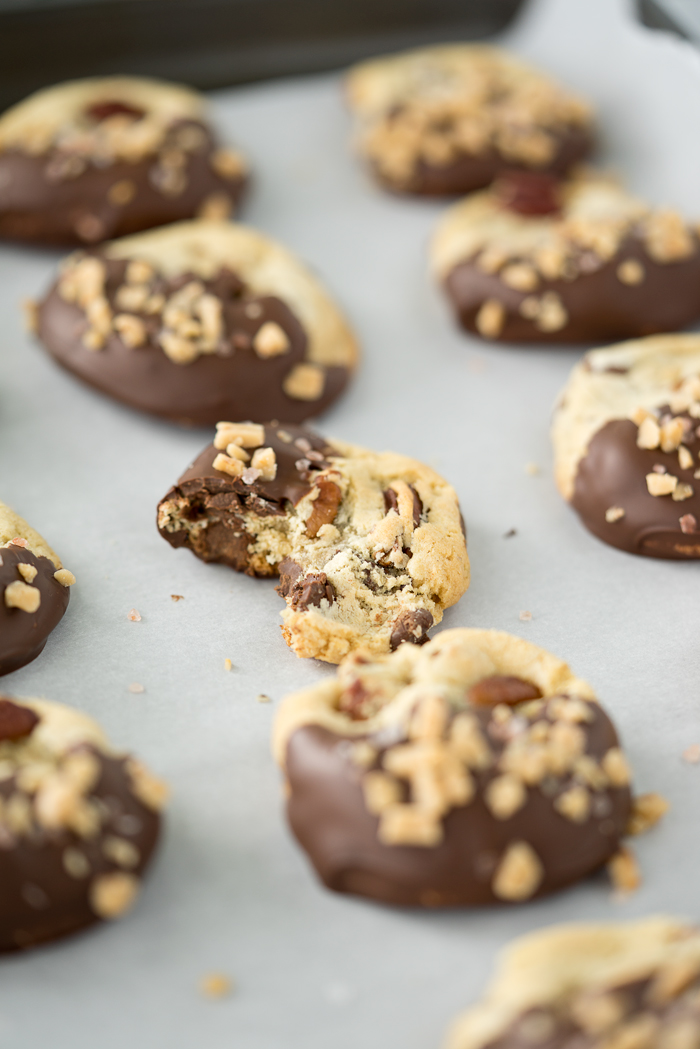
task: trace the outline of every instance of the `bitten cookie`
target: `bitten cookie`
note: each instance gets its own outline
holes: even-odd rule
[[[648,1049],[695,1049],[700,1043],[700,929],[676,919],[659,915],[627,923],[557,925],[519,938],[503,953],[496,973],[482,1001],[455,1022],[444,1049]]]
[[[185,87],[147,79],[119,77],[79,80],[41,90],[0,117],[0,237],[49,244],[91,244],[196,215],[224,219],[233,211],[245,186],[247,166],[240,152],[221,147],[208,121],[204,97]]]
[[[455,45],[433,47],[368,61],[352,69],[347,79],[347,98],[358,123],[358,145],[377,179],[387,188],[402,192],[432,195],[453,195],[472,191],[487,185],[501,172],[511,168],[563,173],[589,153],[592,143],[592,120],[589,106],[543,74],[505,52],[483,45]]]
[[[166,799],[167,789],[133,758],[114,753],[98,725],[78,710],[42,699],[13,699],[0,696],[0,952],[30,947],[75,932],[97,921],[118,918],[132,906],[159,836],[161,809]]]
[[[61,561],[40,535],[6,505],[0,501],[0,675],[10,673],[35,659],[42,651],[49,635],[63,617],[69,601],[69,588],[75,581],[73,574],[62,566]]]
[[[602,541],[631,553],[670,559],[700,559],[700,335],[663,335],[588,352],[576,367],[561,394],[552,427],[556,482],[563,497],[570,502],[587,528]]]
[[[293,832],[328,888],[402,905],[438,906],[521,902],[553,892],[583,878],[618,854],[624,867],[635,865],[631,853],[618,851],[631,816],[630,771],[613,725],[587,683],[575,677],[563,661],[525,641],[497,630],[447,629],[420,649],[406,645],[390,656],[374,657],[362,650],[343,661],[335,677],[284,699],[274,726],[273,751],[286,776],[287,815]],[[666,808],[660,799],[642,806],[646,814]]]
[[[287,250],[251,228],[196,220],[112,242],[93,254],[75,254],[66,260],[57,280],[36,310],[36,331],[53,358],[84,381],[132,407],[185,424],[212,425],[224,417],[300,421],[323,412],[342,392],[358,359],[357,344],[343,316],[311,273]]]
[[[280,576],[278,591],[288,605],[282,614],[284,638],[297,655],[336,663],[360,645],[373,654],[387,653],[405,642],[422,644],[430,627],[441,620],[444,609],[457,602],[469,585],[469,565],[456,492],[438,474],[419,462],[391,452],[377,453],[336,440],[328,441],[307,430],[290,425],[221,422],[213,444],[206,448],[159,504],[157,521],[161,534],[172,546],[187,546],[202,560],[221,562],[252,576]]]
[[[520,174],[507,176],[487,191],[469,197],[448,210],[439,225],[431,247],[431,265],[436,278],[443,285],[461,327],[488,339],[515,342],[575,342],[639,336],[682,328],[700,317],[700,240],[697,232],[674,211],[656,210],[625,192],[614,180],[597,174],[585,173],[562,184],[544,175]]]

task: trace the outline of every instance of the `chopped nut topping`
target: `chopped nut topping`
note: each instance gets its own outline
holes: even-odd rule
[[[271,481],[275,479],[277,471],[277,464],[274,450],[270,447],[259,448],[254,452],[251,464],[252,468],[260,471],[260,475],[263,481]]]
[[[511,263],[503,268],[500,272],[500,277],[503,282],[510,287],[523,292],[532,291],[537,288],[539,281],[537,272],[533,266],[525,263]]]
[[[544,875],[544,870],[537,855],[529,844],[521,841],[512,843],[502,857],[495,874],[492,885],[493,893],[501,899],[517,901],[531,898],[537,890]]]
[[[37,568],[33,565],[26,563],[20,563],[16,567],[26,583],[32,583],[37,574]]]
[[[185,364],[189,363],[197,358],[198,352],[196,344],[190,340],[170,332],[164,331],[159,336],[159,342],[162,348],[171,361],[177,364]]]
[[[504,306],[499,300],[493,299],[488,299],[483,303],[478,312],[475,319],[475,324],[477,329],[482,336],[486,338],[497,338],[503,329],[506,317],[506,311]]]
[[[133,875],[119,872],[98,875],[91,884],[89,894],[90,905],[95,914],[102,919],[109,920],[117,918],[127,912],[133,905],[139,892],[140,887],[139,880]]]
[[[131,757],[126,764],[126,769],[130,779],[131,792],[147,807],[157,812],[163,809],[170,793],[167,785],[156,777],[143,765]]]
[[[641,874],[635,856],[629,848],[622,847],[607,864],[607,867],[614,889],[623,894],[627,894],[636,891],[641,884]]]
[[[54,579],[65,587],[69,587],[75,584],[76,578],[73,573],[67,569],[63,568],[54,573]]]
[[[134,182],[128,179],[123,179],[113,184],[107,192],[107,196],[110,203],[119,206],[127,205],[134,197],[136,193],[136,186]]]
[[[672,452],[679,448],[684,436],[684,427],[682,419],[675,418],[662,425],[660,432],[660,443],[662,451],[667,452]]]
[[[555,292],[546,292],[541,298],[538,312],[534,320],[535,327],[542,332],[554,332],[563,329],[568,322],[568,314],[560,297]]]
[[[442,823],[424,809],[408,804],[397,804],[387,807],[381,814],[377,838],[384,844],[389,845],[407,844],[426,847],[434,847],[442,841],[443,833]]]
[[[283,381],[283,389],[287,396],[297,400],[311,401],[319,399],[323,392],[325,384],[325,374],[323,369],[317,365],[302,363],[294,366]]]
[[[113,323],[114,330],[119,334],[124,344],[130,348],[136,348],[144,344],[146,340],[146,329],[143,322],[139,317],[129,314],[122,313],[115,316]]]
[[[248,462],[251,458],[249,453],[244,450],[241,446],[231,441],[226,447],[226,454],[230,457],[238,460],[242,462]]]
[[[209,221],[224,221],[228,219],[233,209],[233,201],[228,194],[221,192],[217,192],[208,195],[204,200],[200,206],[197,213],[197,217]]]
[[[126,271],[126,281],[130,284],[139,284],[148,283],[155,276],[155,272],[152,266],[148,263],[142,260],[135,259],[128,263]]]
[[[573,786],[554,800],[554,807],[561,815],[574,822],[584,822],[589,818],[591,805],[591,796],[584,786]]]
[[[648,491],[652,496],[659,497],[671,494],[674,492],[678,483],[678,478],[669,474],[650,473],[646,475],[646,480]]]
[[[624,787],[629,785],[631,778],[630,768],[626,759],[622,751],[619,747],[614,747],[607,751],[601,762],[602,769],[608,777],[612,785],[616,787]]]
[[[694,462],[692,454],[685,446],[681,444],[678,449],[679,465],[681,469],[692,469]]]
[[[107,835],[102,842],[102,851],[104,856],[122,868],[132,869],[138,866],[141,857],[138,848],[124,838],[112,835]]]
[[[62,857],[63,866],[70,877],[77,879],[83,879],[89,876],[91,872],[91,865],[85,854],[79,849],[75,847],[68,847],[63,850]]]
[[[6,607],[11,608],[16,608],[31,614],[35,613],[39,608],[41,601],[41,594],[38,588],[31,586],[24,582],[18,581],[14,581],[5,588],[4,599]]]
[[[679,214],[673,211],[660,211],[649,215],[644,224],[645,244],[650,256],[656,261],[662,263],[672,262],[688,257],[696,250],[693,238],[688,228]]]
[[[669,803],[659,793],[647,793],[633,798],[633,806],[627,828],[627,833],[634,836],[645,833],[659,822],[669,809]]]
[[[233,477],[238,477],[243,475],[245,469],[242,462],[238,459],[234,459],[224,454],[220,453],[214,458],[213,465],[214,469],[228,474]]]
[[[661,430],[655,418],[650,415],[646,415],[642,420],[639,426],[637,437],[637,446],[646,449],[654,449],[658,448],[661,440]]]
[[[379,770],[375,770],[367,773],[362,780],[362,786],[365,805],[368,811],[374,815],[381,815],[387,808],[400,802],[403,795],[399,781],[392,776]]]
[[[262,425],[250,423],[217,422],[216,427],[217,431],[213,444],[218,449],[225,449],[231,442],[246,448],[255,448],[261,446],[265,439],[265,431]]]
[[[679,482],[674,489],[672,493],[672,499],[675,501],[684,501],[684,500],[692,497],[694,493],[694,489],[691,485]]]
[[[637,260],[631,258],[620,263],[616,271],[617,276],[620,281],[627,285],[636,285],[641,283],[645,277],[645,270],[642,264]]]
[[[288,352],[291,345],[288,337],[280,325],[272,321],[268,321],[261,326],[253,340],[253,347],[257,355],[264,359],[277,356]]]
[[[613,523],[625,517],[625,510],[618,506],[612,506],[605,511],[605,518],[606,522]]]
[[[521,780],[515,776],[507,773],[493,779],[488,785],[485,792],[485,803],[493,815],[498,819],[503,820],[508,819],[524,805],[527,799],[527,791]]]
[[[210,163],[214,171],[223,178],[230,179],[237,179],[243,176],[247,172],[246,164],[241,154],[230,149],[224,148],[220,148],[213,152],[210,157]]]

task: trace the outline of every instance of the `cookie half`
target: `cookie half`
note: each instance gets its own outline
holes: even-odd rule
[[[559,399],[552,426],[556,481],[562,495],[574,508],[587,528],[600,539],[617,548],[640,555],[679,560],[700,558],[700,335],[663,335],[588,352],[575,368]]]
[[[148,79],[117,77],[73,81],[39,91],[0,117],[0,237],[47,244],[85,245],[198,215],[227,219],[237,205],[247,179],[247,163],[238,151],[222,148],[208,120],[204,97],[183,86]]]
[[[36,310],[36,328],[39,337],[55,360],[87,383],[129,406],[185,424],[213,425],[222,417],[301,421],[324,411],[342,392],[358,360],[357,344],[344,318],[320,284],[293,255],[277,243],[248,227],[196,220],[112,242],[95,253],[72,255],[63,265],[58,278]]]
[[[73,574],[62,566],[61,561],[40,535],[6,505],[0,501],[0,675],[10,673],[35,659],[42,651],[49,635],[63,617],[69,601],[69,588],[75,581]]]
[[[470,192],[487,185],[505,169],[535,170],[563,174],[590,152],[593,136],[590,106],[552,80],[506,52],[488,46],[459,44],[433,47],[368,61],[352,69],[346,82],[348,100],[358,124],[358,145],[377,179],[390,190],[438,196]]]
[[[377,658],[361,651],[342,662],[335,677],[284,699],[274,726],[274,753],[286,776],[287,815],[292,830],[327,888],[401,905],[440,906],[521,902],[551,893],[585,877],[617,853],[631,813],[630,772],[615,729],[587,683],[575,677],[564,661],[521,639],[498,631],[460,629],[444,631],[422,648],[405,645],[392,655]]]
[[[630,195],[611,178],[588,172],[562,183],[543,175],[521,174],[507,176],[487,191],[473,195],[449,209],[440,222],[431,246],[431,268],[444,289],[462,328],[488,339],[509,342],[575,342],[639,336],[682,328],[700,317],[700,241],[697,231],[676,212],[656,210]]]
[[[99,725],[78,710],[42,699],[17,699],[1,696],[0,705],[0,952],[27,948],[77,931],[98,921],[119,918],[132,906],[138,896],[141,880],[155,848],[160,828],[160,812],[167,794],[166,787],[133,758],[113,752]]]
[[[430,627],[441,620],[444,609],[457,602],[469,585],[469,564],[458,501],[454,489],[426,465],[393,452],[378,453],[335,440],[328,441],[306,429],[290,425],[221,422],[213,444],[206,448],[159,503],[157,521],[161,535],[174,547],[186,546],[204,561],[217,561],[253,576],[280,576],[278,591],[288,605],[282,614],[284,638],[297,655],[335,663],[360,646],[374,654],[386,653],[405,643],[422,644]]]
[[[555,926],[519,938],[504,952],[484,999],[455,1022],[444,1049],[620,1049],[628,1047],[658,1049],[691,1049],[700,1043],[700,929],[680,920],[661,915],[626,923],[574,924]]]

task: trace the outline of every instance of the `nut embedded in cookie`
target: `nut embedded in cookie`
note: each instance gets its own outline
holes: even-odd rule
[[[661,335],[589,352],[573,371],[559,399],[552,426],[557,486],[577,512],[587,529],[604,542],[627,552],[660,558],[684,560],[700,558],[700,341],[697,335]]]
[[[75,581],[73,574],[62,566],[59,558],[40,535],[8,507],[0,501],[0,675],[9,673],[25,665],[40,655],[50,634],[64,616],[69,600],[69,588]]]
[[[233,213],[247,183],[247,163],[238,151],[222,148],[208,119],[204,97],[182,86],[144,78],[114,77],[73,81],[41,90],[0,117],[0,238],[61,245],[90,245],[130,233],[197,216],[224,220]]]
[[[287,697],[278,709],[272,747],[286,778],[287,815],[292,830],[326,887],[400,905],[441,906],[523,902],[566,887],[605,865],[619,853],[623,835],[652,826],[652,818],[632,820],[631,774],[614,727],[587,683],[575,677],[563,661],[522,639],[498,631],[459,629],[444,631],[421,648],[403,644],[394,654],[377,656],[361,649],[341,662],[335,678]],[[662,800],[643,809],[653,815],[663,811]]]
[[[203,560],[222,562],[249,575],[280,576],[278,591],[287,603],[282,630],[287,643],[299,655],[336,663],[361,645],[377,655],[407,644],[423,644],[430,627],[441,620],[444,609],[457,602],[469,585],[469,565],[456,493],[445,481],[425,465],[395,453],[377,453],[338,441],[327,441],[307,429],[289,424],[218,423],[216,437],[158,505],[158,528],[174,547],[187,546]],[[267,463],[267,474],[254,463]]]
[[[57,279],[36,310],[36,334],[58,363],[98,390],[137,409],[189,425],[213,425],[221,418],[282,418],[298,422],[323,412],[341,394],[357,363],[358,346],[344,318],[318,282],[290,252],[258,232],[233,224],[193,221],[115,241],[89,253],[76,253],[64,261]]]
[[[629,194],[609,177],[583,170],[565,182],[534,172],[508,172],[487,191],[472,195],[449,209],[441,220],[431,245],[431,268],[443,286],[461,327],[491,341],[567,343],[638,336],[681,329],[700,317],[700,241],[697,231],[676,212],[656,210]]]

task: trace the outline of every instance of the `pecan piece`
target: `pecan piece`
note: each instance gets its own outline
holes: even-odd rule
[[[306,523],[306,535],[312,538],[316,536],[323,525],[331,523],[335,518],[342,496],[340,487],[332,481],[321,479],[315,483],[320,493],[313,504],[312,512]]]
[[[494,706],[498,704],[514,705],[526,701],[541,698],[542,694],[537,686],[516,676],[500,675],[494,675],[478,682],[469,689],[467,696],[469,703],[478,706]]]

